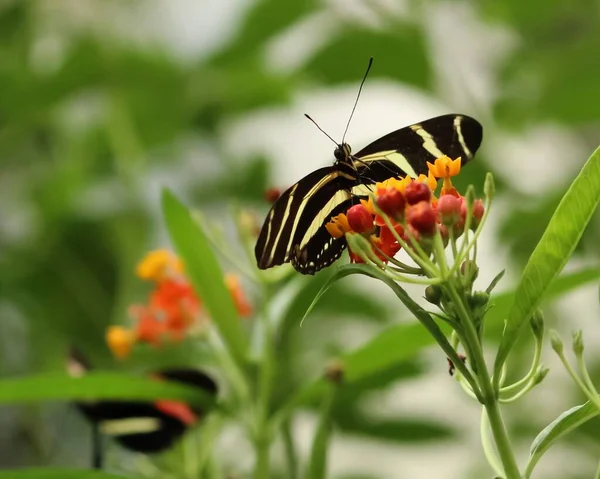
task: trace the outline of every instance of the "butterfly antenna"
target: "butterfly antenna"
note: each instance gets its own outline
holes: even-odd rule
[[[342,143],[344,143],[345,137],[348,130],[349,126],[357,105],[361,92],[362,88],[364,84],[373,62],[373,57],[370,57],[367,68],[364,75],[360,85],[356,99],[348,121],[346,126],[342,140]]]
[[[335,140],[320,127],[313,118],[311,118],[308,114],[304,113],[305,117],[311,121],[320,131],[324,134],[337,146],[338,144]]]

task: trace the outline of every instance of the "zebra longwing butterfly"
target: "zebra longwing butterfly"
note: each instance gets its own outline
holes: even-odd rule
[[[267,216],[254,249],[258,267],[264,269],[290,262],[297,271],[304,274],[313,274],[337,260],[347,245],[345,238],[332,238],[324,226],[333,217],[346,211],[361,198],[367,197],[374,184],[392,177],[409,175],[415,177],[428,171],[427,164],[444,155],[453,159],[461,157],[463,165],[473,157],[482,142],[482,126],[474,118],[458,114],[448,114],[417,123],[388,134],[370,144],[355,154],[351,153],[351,147],[342,140],[334,151],[335,165],[316,170],[285,191],[273,205]]]
[[[206,411],[199,406],[171,401],[148,402],[129,400],[100,400],[98,401],[79,401],[75,405],[100,433],[111,436],[127,449],[144,453],[156,453],[167,449],[185,433],[187,429],[201,419]],[[207,374],[195,369],[168,369],[151,374],[157,380],[174,381],[200,389],[212,396],[217,395],[217,385]],[[83,375],[90,369],[90,365],[79,351],[73,350],[67,365],[68,372],[75,377]],[[94,461],[97,468],[102,462],[101,458]],[[101,452],[95,451],[95,455],[101,457]],[[96,448],[101,447],[95,443]]]

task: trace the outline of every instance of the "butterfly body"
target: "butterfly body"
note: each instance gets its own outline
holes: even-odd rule
[[[334,166],[321,168],[309,174],[282,194],[272,207],[263,225],[255,247],[255,254],[258,267],[264,269],[289,262],[302,274],[312,274],[330,265],[340,257],[346,247],[345,237],[333,238],[324,226],[333,217],[348,210],[351,206],[369,195],[375,183],[394,177],[409,175],[415,177],[428,171],[427,164],[444,155],[454,158],[461,157],[463,165],[472,158],[482,141],[482,127],[476,120],[464,115],[451,114],[437,117],[400,129],[386,135],[353,154],[349,145],[345,143],[339,144],[334,152],[335,160]]]

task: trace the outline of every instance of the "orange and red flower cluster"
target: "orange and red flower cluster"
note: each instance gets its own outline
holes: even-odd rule
[[[453,186],[450,178],[460,173],[461,159],[452,160],[445,156],[436,160],[433,164],[427,163],[429,170],[428,175],[420,175],[416,180],[408,176],[404,178],[391,178],[375,185],[374,192],[375,206],[372,197],[353,206],[345,213],[334,217],[325,227],[333,237],[338,238],[348,233],[361,234],[370,240],[374,252],[384,263],[402,248],[397,236],[410,246],[412,240],[424,245],[438,230],[445,241],[450,237],[450,227],[455,238],[461,235],[464,230],[467,212],[467,202]],[[474,204],[471,222],[471,227],[476,228],[481,220],[484,210],[482,201],[478,199]],[[350,250],[351,262],[363,262],[362,258]],[[444,179],[439,198],[434,195],[438,185],[438,179]],[[386,216],[389,221],[394,231],[386,224]],[[385,215],[378,214],[377,210]]]
[[[126,328],[122,326],[111,326],[107,331],[106,340],[116,358],[123,358],[129,355],[134,344],[138,342],[159,346],[165,342],[173,342],[182,341],[191,330],[200,331],[208,324],[208,318],[202,309],[202,305],[189,280],[184,273],[182,262],[170,252],[165,250],[156,250],[149,253],[137,266],[137,274],[139,278],[153,283],[153,288],[145,304],[130,306],[129,313],[135,322],[133,328]],[[245,317],[253,313],[236,276],[226,275],[225,282],[231,294],[240,316]]]

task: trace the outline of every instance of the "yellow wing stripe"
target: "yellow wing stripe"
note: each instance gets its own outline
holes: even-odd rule
[[[338,172],[334,172],[323,178],[311,188],[307,194],[305,194],[298,208],[295,212],[294,222],[290,234],[288,243],[286,247],[286,251],[290,252],[295,235],[296,230],[301,217],[307,204],[315,193],[328,183],[338,177],[342,173]],[[283,217],[282,224],[286,223],[289,213],[288,208],[286,208],[286,212]],[[307,231],[312,231],[312,223],[310,228]],[[293,191],[290,197],[293,197]],[[277,244],[278,239],[276,241]]]
[[[332,197],[321,209],[314,218],[304,235],[299,245],[300,250],[302,250],[322,225],[325,220],[338,205],[351,198],[350,193],[346,190],[338,190]]]
[[[386,160],[392,163],[400,169],[406,174],[414,178],[418,176],[405,156],[395,150],[386,150],[388,151],[383,151],[360,157],[359,161],[355,161],[355,166],[360,167],[362,163],[367,163],[378,161],[384,161]]]
[[[432,155],[436,158],[442,157],[444,155],[438,147],[432,135],[425,130],[420,124],[416,124],[411,126],[410,128],[423,139],[423,147]]]

